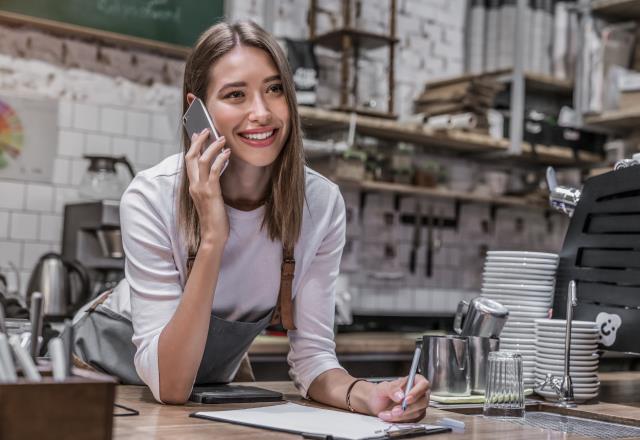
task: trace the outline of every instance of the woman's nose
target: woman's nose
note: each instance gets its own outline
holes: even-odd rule
[[[270,122],[272,115],[270,109],[265,101],[262,96],[258,96],[253,100],[252,105],[250,111],[249,119],[260,124],[265,124]]]

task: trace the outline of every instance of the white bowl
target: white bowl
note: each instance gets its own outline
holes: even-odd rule
[[[527,273],[520,270],[502,269],[485,269],[483,272],[483,277],[514,279],[518,280],[522,278],[522,281],[532,281],[553,282],[555,279],[555,273],[552,275],[543,275]]]
[[[541,292],[533,290],[500,289],[483,287],[480,291],[484,294],[496,294],[503,295],[505,294],[510,295],[526,300],[530,298],[538,298],[538,300],[546,300],[551,301],[554,292],[549,291],[545,291]]]

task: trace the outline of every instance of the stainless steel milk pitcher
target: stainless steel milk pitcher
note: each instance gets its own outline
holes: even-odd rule
[[[507,308],[498,302],[485,297],[475,297],[470,302],[464,301],[459,302],[454,319],[454,331],[458,334],[462,336],[497,337],[499,336],[508,318],[509,312]]]
[[[422,371],[431,384],[431,393],[442,396],[467,396],[471,394],[470,377],[469,344],[467,338],[453,335],[441,336],[432,336],[426,335],[422,338],[423,360]]]

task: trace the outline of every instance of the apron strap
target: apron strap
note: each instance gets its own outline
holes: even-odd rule
[[[287,330],[297,330],[293,318],[292,285],[295,269],[295,262],[293,249],[283,247],[283,257],[281,267],[281,276],[280,285],[277,303],[270,323],[272,325],[280,324]],[[190,254],[187,260],[186,269],[187,267],[187,280],[191,272],[195,259],[195,254]]]
[[[86,313],[90,313],[94,312],[98,305],[103,304],[109,297],[113,292],[113,289],[110,289],[104,292],[98,297],[96,299],[86,311]]]
[[[287,248],[283,248],[283,260],[281,266],[281,276],[280,287],[276,307],[271,321],[271,325],[281,324],[287,330],[297,330],[293,318],[292,289],[292,282],[294,277],[295,267],[295,262],[293,249]]]

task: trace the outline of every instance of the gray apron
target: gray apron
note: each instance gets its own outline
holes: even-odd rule
[[[74,361],[81,366],[87,366],[117,377],[123,384],[145,385],[136,372],[134,362],[136,347],[132,342],[133,328],[130,320],[101,304],[111,292],[104,292],[85,313],[83,317],[74,325]],[[263,317],[256,322],[229,321],[216,316],[212,312],[202,360],[197,373],[195,384],[227,383],[233,380],[253,340],[270,324],[274,308]]]

